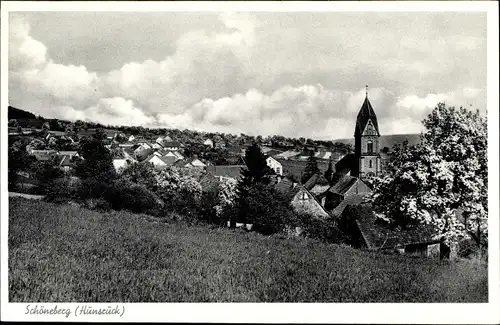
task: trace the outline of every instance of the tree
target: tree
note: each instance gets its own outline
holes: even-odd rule
[[[14,189],[17,183],[19,177],[18,172],[25,171],[29,170],[31,165],[33,161],[32,157],[28,156],[26,149],[27,141],[23,139],[18,140],[9,136],[8,163],[8,185],[10,190]]]
[[[478,245],[487,244],[487,129],[486,119],[480,117],[479,112],[473,113],[463,108],[457,109],[439,103],[423,122],[427,130],[421,137],[421,144],[410,147],[406,141],[402,146],[395,146],[390,155],[390,160],[387,167],[387,175],[379,179],[374,179],[375,187],[371,199],[376,213],[401,227],[410,227],[416,224],[431,224],[446,243],[455,242],[465,237],[472,237]],[[462,218],[457,215],[457,211],[463,211]]]
[[[243,182],[248,185],[252,185],[261,182],[267,183],[267,176],[271,174],[271,169],[267,164],[265,156],[263,155],[259,146],[254,142],[251,146],[246,149],[245,154],[245,161],[247,169],[242,170]]]
[[[251,146],[246,149],[245,154],[245,158],[246,168],[241,169],[242,177],[238,185],[238,214],[237,219],[244,223],[247,218],[248,208],[248,202],[247,197],[251,188],[259,184],[266,184],[270,182],[268,176],[272,174],[272,170],[267,164],[266,159],[262,153],[260,148],[255,141]],[[235,220],[230,220],[230,226],[234,227]]]
[[[186,214],[190,214],[196,207],[197,203],[201,197],[202,189],[200,184],[193,176],[189,170],[184,168],[169,167],[161,170],[154,170],[156,182],[156,193],[165,203],[169,209]]]
[[[331,184],[333,177],[334,172],[333,171],[332,160],[330,157],[329,161],[328,168],[325,172],[324,175],[325,177],[328,181]]]
[[[82,180],[81,187],[81,194],[83,198],[92,197],[96,198],[101,196],[105,192],[107,187],[116,177],[116,173],[113,165],[111,153],[109,151],[104,145],[102,141],[92,137],[85,137],[80,141],[79,154],[83,159],[77,162],[75,171],[77,176]]]
[[[18,127],[18,125],[19,125],[17,120],[15,119],[10,119],[8,122],[8,126],[11,127]]]
[[[47,194],[48,190],[52,187],[55,180],[59,178],[63,177],[64,173],[57,165],[57,158],[55,157],[51,159],[46,161],[38,161],[34,163],[31,167],[32,174],[38,183],[38,190],[43,194]]]
[[[46,149],[46,145],[44,141],[35,138],[26,146],[26,150],[30,151],[31,150],[42,150]]]
[[[135,163],[129,165],[125,167],[121,174],[121,178],[127,181],[138,184],[142,184],[152,191],[156,191],[157,185],[154,166],[152,164],[144,163]]]
[[[318,174],[320,173],[320,169],[318,168],[317,159],[313,151],[310,151],[310,154],[303,174],[301,178],[301,182],[304,183],[308,181],[313,175]]]
[[[51,119],[49,122],[49,129],[55,131],[59,131],[61,128],[58,120],[56,119]]]

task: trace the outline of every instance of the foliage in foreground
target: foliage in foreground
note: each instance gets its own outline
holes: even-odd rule
[[[374,208],[380,215],[403,227],[418,223],[431,224],[446,241],[457,241],[471,236],[479,246],[487,245],[488,192],[487,145],[487,122],[477,112],[473,113],[464,108],[456,109],[441,103],[422,121],[427,130],[422,136],[422,143],[417,146],[410,146],[406,143],[395,147],[388,165],[386,177],[374,180],[374,191],[372,199]],[[463,211],[462,218],[457,217],[456,210]]]
[[[59,302],[63,301],[84,302],[244,302],[487,302],[487,269],[485,265],[463,262],[440,261],[399,256],[387,256],[319,242],[314,240],[288,239],[224,229],[149,222],[139,215],[115,211],[100,213],[68,204],[60,205],[39,201],[31,201],[20,198],[9,198],[9,300],[15,302]]]

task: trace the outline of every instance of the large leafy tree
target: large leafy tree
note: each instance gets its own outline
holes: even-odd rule
[[[407,142],[400,146],[395,146],[390,155],[390,161],[387,166],[387,173],[382,179],[375,179],[375,187],[372,200],[376,212],[399,226],[406,227],[421,223],[432,225],[446,242],[455,241],[463,238],[472,237],[478,245],[487,244],[487,126],[486,119],[481,117],[478,111],[474,113],[463,108],[455,109],[440,102],[422,123],[428,130],[421,135],[421,145],[409,146]]]

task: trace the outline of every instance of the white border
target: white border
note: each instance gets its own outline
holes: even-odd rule
[[[339,322],[346,323],[451,323],[455,324],[468,323],[500,323],[498,308],[500,304],[499,293],[499,214],[499,145],[499,103],[498,96],[499,82],[498,29],[499,25],[497,3],[488,1],[456,2],[426,2],[314,2],[139,2],[3,2],[1,9],[2,58],[1,63],[1,151],[1,260],[1,321],[27,321],[117,321],[140,322],[146,321],[189,322],[209,322],[326,323]],[[270,304],[224,303],[214,304],[190,303],[119,304],[128,310],[122,318],[108,316],[77,318],[72,317],[68,319],[55,316],[25,315],[27,303],[8,303],[8,286],[7,245],[8,223],[7,164],[7,139],[8,73],[8,11],[230,11],[464,11],[487,12],[487,71],[487,105],[488,109],[489,203],[489,236],[489,303],[479,304],[379,304],[353,304],[331,303],[299,304],[277,303]],[[78,304],[64,304],[57,304],[59,308],[68,307],[75,308]],[[89,304],[96,308],[110,304]],[[56,304],[43,304],[48,308]]]

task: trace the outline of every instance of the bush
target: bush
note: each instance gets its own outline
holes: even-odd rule
[[[273,234],[282,231],[287,223],[294,219],[294,212],[288,201],[281,195],[273,189],[263,184],[256,184],[247,188],[244,194],[240,198],[238,208],[237,222],[255,225],[254,230],[263,234]]]
[[[342,241],[342,236],[339,230],[331,219],[319,219],[313,216],[306,214],[297,214],[296,219],[295,226],[302,229],[302,233],[301,235],[306,237],[334,243],[338,243]]]
[[[82,180],[78,189],[78,197],[82,200],[102,198],[102,197],[109,187],[108,182],[104,181],[97,176],[96,177],[92,177]]]
[[[125,209],[137,213],[147,213],[153,211],[157,213],[156,209],[161,205],[159,198],[151,191],[142,185],[123,180],[118,180],[109,185],[102,197],[108,202],[113,209],[120,210]]]
[[[102,211],[107,211],[111,209],[110,205],[107,201],[102,198],[89,198],[84,201],[84,207],[89,208],[87,209]]]
[[[68,201],[77,198],[78,194],[78,186],[76,182],[66,177],[58,178],[53,181],[51,187],[47,189],[45,199],[50,202],[60,203]]]

